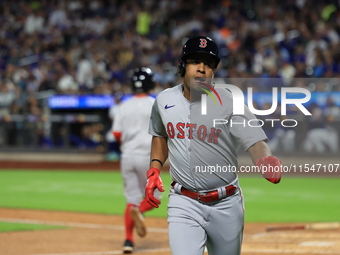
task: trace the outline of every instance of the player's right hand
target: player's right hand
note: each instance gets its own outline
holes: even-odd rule
[[[150,205],[156,208],[158,208],[161,203],[161,201],[154,196],[154,190],[157,188],[160,192],[164,192],[164,188],[163,183],[160,177],[160,170],[154,167],[151,167],[147,172],[147,182],[145,190],[145,194],[146,200]]]
[[[279,183],[282,177],[282,162],[277,158],[273,156],[265,156],[256,161],[256,165],[260,170],[261,168],[261,172],[264,178],[271,182],[275,184]]]

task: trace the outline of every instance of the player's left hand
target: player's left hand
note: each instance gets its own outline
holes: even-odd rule
[[[282,162],[277,158],[273,156],[266,156],[257,160],[256,165],[260,170],[261,168],[261,172],[264,178],[273,183],[276,184],[280,182],[282,175]]]
[[[160,177],[160,170],[154,167],[152,167],[148,170],[147,174],[147,178],[148,177],[146,186],[145,191],[146,201],[152,206],[156,208],[158,208],[161,203],[161,201],[154,196],[154,190],[157,188],[160,192],[164,192],[164,186],[162,181]]]

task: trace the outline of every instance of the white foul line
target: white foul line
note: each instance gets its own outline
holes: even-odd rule
[[[122,252],[121,250],[117,250],[115,251],[111,251],[93,252],[85,252],[67,253],[58,253],[40,254],[30,254],[33,255],[107,255],[122,254]],[[158,249],[152,249],[136,250],[133,252],[138,253],[155,253],[164,252],[168,252],[171,250],[168,248],[162,248]]]
[[[251,253],[268,254],[283,254],[281,253],[291,254],[340,254],[340,252],[334,251],[307,251],[291,250],[283,249],[279,250],[275,249],[253,249],[245,250],[243,248],[241,254]],[[59,253],[39,254],[30,254],[33,255],[109,255],[122,254],[122,250],[115,250],[117,251],[113,251],[91,252],[87,252],[65,253]],[[170,248],[162,248],[160,249],[153,249],[137,250],[134,252],[139,253],[153,253],[166,252],[170,252]]]
[[[241,252],[241,254],[251,253],[270,254],[280,254],[284,253],[289,254],[324,254],[322,255],[330,254],[334,255],[335,254],[340,254],[340,251],[320,251],[322,250],[316,251],[309,251],[299,250],[277,249],[242,249]]]
[[[6,222],[19,223],[30,224],[51,225],[59,226],[76,227],[80,228],[101,229],[107,229],[120,230],[124,230],[124,226],[120,225],[91,224],[87,223],[66,222],[54,221],[39,220],[27,219],[4,218],[0,218],[0,222]],[[168,232],[167,228],[148,228],[149,233],[150,232],[161,233],[166,233]]]

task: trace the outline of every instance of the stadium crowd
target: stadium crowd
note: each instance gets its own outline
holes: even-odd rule
[[[117,92],[130,93],[129,73],[134,67],[147,66],[153,70],[157,85],[155,93],[180,82],[177,72],[177,64],[183,39],[199,34],[209,36],[216,41],[220,49],[221,62],[215,76],[221,78],[275,78],[275,86],[295,86],[304,87],[312,91],[340,91],[340,86],[336,83],[308,83],[296,78],[340,78],[340,1],[294,0],[279,1],[269,0],[256,1],[252,0],[239,1],[223,0],[198,0],[194,2],[187,0],[149,0],[145,1],[121,0],[35,0],[1,0],[0,18],[0,117],[9,114],[28,114],[41,115],[44,110],[41,98],[54,94],[106,94],[113,95]],[[340,117],[339,110],[319,109],[324,120],[329,119],[327,113],[335,115],[335,119]],[[265,83],[260,86],[254,86],[254,91],[269,91],[274,84]],[[328,104],[328,108],[337,106]],[[325,121],[322,128],[326,127]]]

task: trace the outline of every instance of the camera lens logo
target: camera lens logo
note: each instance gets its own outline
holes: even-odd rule
[[[213,92],[216,96],[221,106],[222,106],[222,101],[219,94],[217,92],[214,88],[213,86],[206,84],[202,82],[197,82],[207,88],[201,88],[201,87],[199,88],[205,92],[205,93],[209,95],[215,105],[217,104],[217,101],[214,95],[213,96]]]

